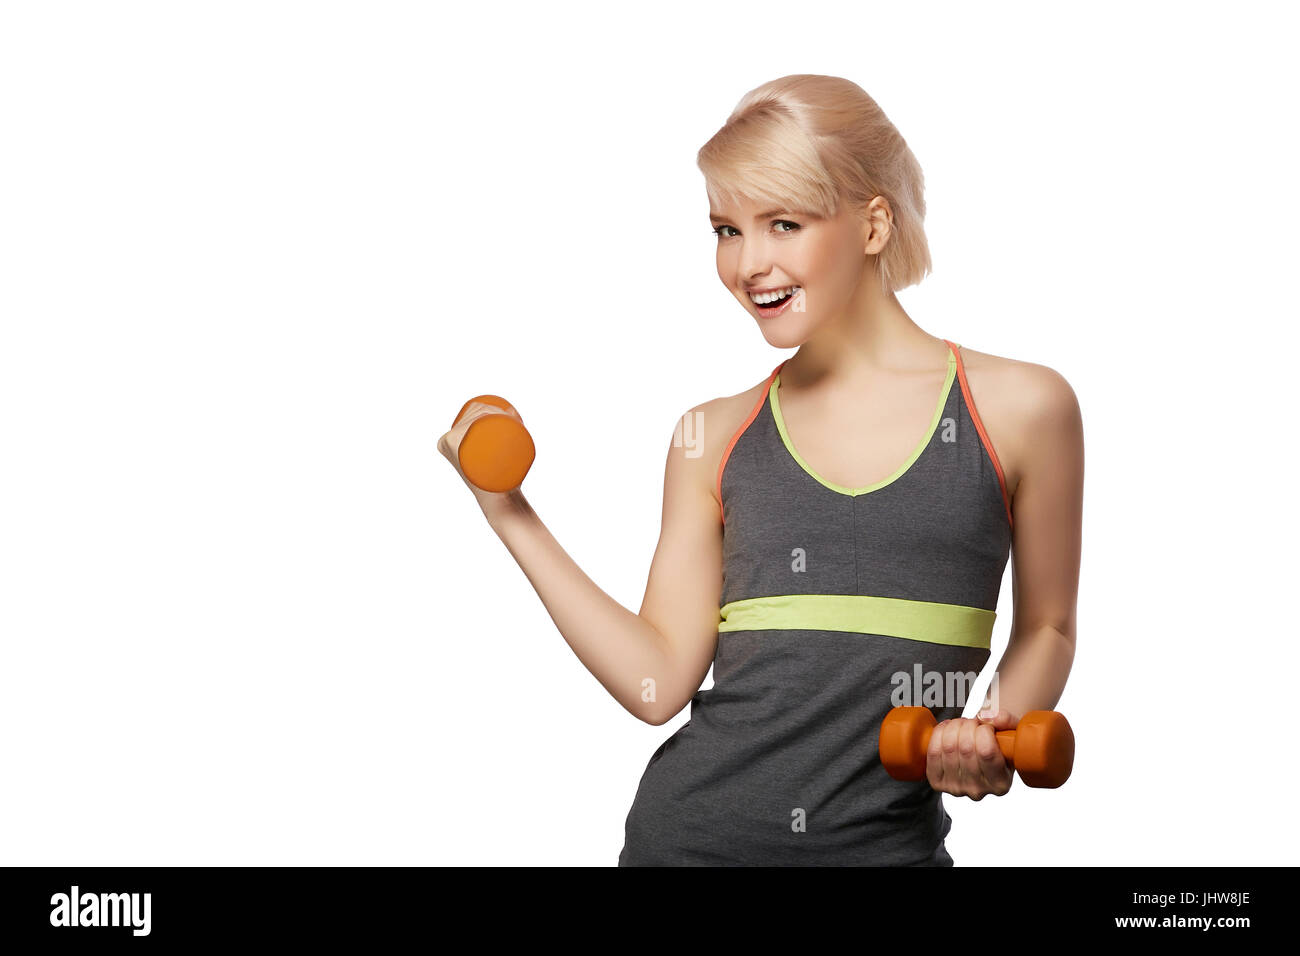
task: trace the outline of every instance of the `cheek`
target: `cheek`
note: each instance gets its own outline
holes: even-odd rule
[[[813,241],[802,243],[798,249],[794,250],[789,262],[789,268],[807,284],[833,282],[844,253],[843,244],[832,241],[832,237],[821,235]]]
[[[731,284],[734,280],[734,269],[726,252],[720,246],[715,255],[716,259],[716,266],[718,277],[724,284],[730,288]]]
[[[834,296],[838,287],[837,268],[834,262],[826,258],[811,254],[798,263],[792,263],[791,268],[804,286],[824,296]]]
[[[837,270],[850,277],[851,281],[856,282],[866,262],[866,253],[860,237],[855,234],[845,234],[837,245],[834,260],[837,265]]]
[[[861,270],[861,258],[854,255],[854,247],[847,242],[829,243],[815,251],[808,259],[805,272],[806,280],[810,285],[815,285],[833,297],[838,293],[848,293],[857,283]]]

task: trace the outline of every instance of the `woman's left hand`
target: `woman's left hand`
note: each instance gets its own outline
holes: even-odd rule
[[[927,778],[934,789],[957,796],[966,796],[977,801],[989,794],[1001,796],[1010,790],[1014,772],[1007,764],[995,739],[995,731],[1015,728],[1018,722],[1006,710],[1000,710],[995,717],[959,718],[946,720],[938,724],[932,732],[927,757]]]

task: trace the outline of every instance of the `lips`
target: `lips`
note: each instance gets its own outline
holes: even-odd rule
[[[761,318],[771,318],[781,314],[789,308],[799,291],[796,287],[796,291],[775,302],[766,305],[754,304]]]

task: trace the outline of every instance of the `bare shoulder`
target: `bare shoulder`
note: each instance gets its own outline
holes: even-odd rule
[[[674,432],[673,449],[684,462],[690,462],[691,481],[706,491],[721,514],[721,504],[718,500],[717,480],[719,467],[733,437],[749,419],[766,392],[768,375],[742,392],[705,401],[687,411],[678,422]]]
[[[1045,428],[1055,429],[1080,427],[1081,414],[1076,394],[1064,376],[1048,366],[977,351],[963,346],[960,351],[969,389],[981,420],[1003,468],[1009,496],[1013,497],[1023,475],[1032,441]]]

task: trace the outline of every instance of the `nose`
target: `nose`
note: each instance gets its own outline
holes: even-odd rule
[[[770,271],[770,254],[766,245],[761,239],[748,240],[742,236],[737,266],[739,275],[746,284],[753,284],[761,277]]]

